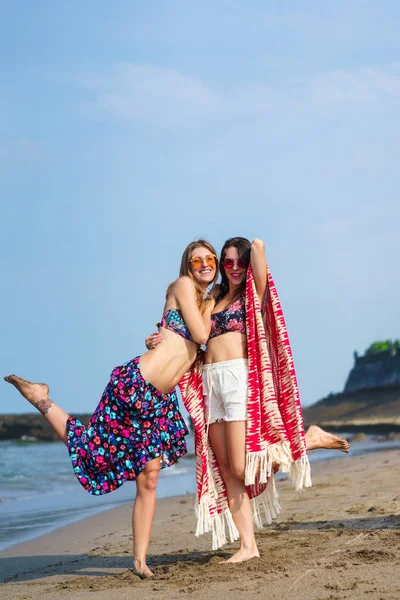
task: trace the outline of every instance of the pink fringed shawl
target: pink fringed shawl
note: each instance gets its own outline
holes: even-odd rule
[[[263,519],[270,524],[280,511],[273,475],[278,471],[287,473],[297,491],[311,486],[310,469],[305,445],[303,421],[293,360],[285,322],[275,286],[268,269],[267,287],[265,307],[262,313],[256,290],[251,265],[247,273],[245,297],[249,373],[248,386],[245,483],[252,505],[254,524],[262,528]],[[228,538],[233,541],[239,536],[229,510],[225,488],[217,462],[207,439],[202,381],[202,356],[200,354],[189,372],[185,374],[179,384],[184,404],[193,421],[195,443],[197,494],[196,502],[197,524],[196,535],[212,531],[212,548],[217,549],[227,542]]]

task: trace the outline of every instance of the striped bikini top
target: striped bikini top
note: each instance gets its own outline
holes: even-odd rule
[[[223,310],[211,315],[211,330],[209,339],[231,332],[237,332],[246,335],[246,324],[245,301],[244,296],[240,296],[240,297]]]

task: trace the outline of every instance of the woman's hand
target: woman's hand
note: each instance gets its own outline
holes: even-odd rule
[[[154,349],[158,344],[162,342],[163,338],[162,334],[160,332],[156,332],[145,338],[145,344],[147,349],[150,350]]]

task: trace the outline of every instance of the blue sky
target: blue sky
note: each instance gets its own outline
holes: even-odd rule
[[[280,2],[173,1],[97,3],[4,0],[0,5],[0,176],[1,222],[0,371],[50,383],[52,398],[73,414],[94,409],[113,367],[144,351],[143,339],[160,317],[166,285],[177,276],[181,253],[188,242],[203,235],[220,250],[225,239],[234,235],[262,238],[266,242],[268,260],[283,304],[304,406],[333,391],[341,390],[353,361],[352,350],[363,351],[374,339],[399,337],[399,235],[400,43],[398,33],[400,5],[394,1]],[[29,407],[10,387],[0,382],[1,413],[24,412]]]

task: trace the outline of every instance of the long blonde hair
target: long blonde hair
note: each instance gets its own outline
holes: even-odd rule
[[[206,306],[206,301],[204,291],[195,278],[192,271],[190,260],[193,250],[200,247],[206,247],[210,252],[216,256],[216,268],[215,275],[212,281],[212,287],[218,278],[218,260],[216,252],[214,248],[210,243],[203,239],[190,242],[183,253],[180,266],[179,277],[188,276],[193,282],[195,287],[197,304],[201,312],[203,312]],[[167,287],[166,298],[168,298],[169,293],[170,293],[175,282],[173,282]]]

